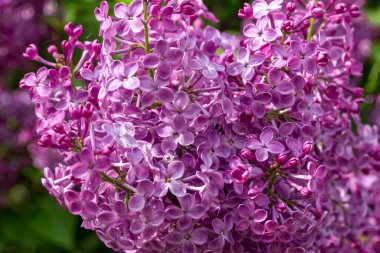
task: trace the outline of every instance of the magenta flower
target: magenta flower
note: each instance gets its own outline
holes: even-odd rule
[[[277,36],[278,36],[276,31],[272,28],[268,27],[269,23],[269,20],[267,16],[262,16],[257,22],[257,24],[249,24],[243,28],[243,35],[250,39],[248,43],[249,48],[253,51],[255,51],[259,49],[264,45],[269,42],[276,40]]]
[[[267,160],[269,156],[269,153],[278,154],[284,151],[284,147],[283,144],[277,141],[273,141],[273,131],[269,128],[265,128],[260,135],[260,140],[259,140],[255,138],[250,138],[246,141],[245,146],[250,149],[255,150],[256,150],[255,155],[258,161],[262,162]]]

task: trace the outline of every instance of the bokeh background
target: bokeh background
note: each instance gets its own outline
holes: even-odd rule
[[[84,28],[84,37],[89,40],[96,39],[98,32],[98,24],[93,15],[93,9],[99,5],[100,0],[0,0],[0,253],[79,253],[83,252],[94,253],[112,252],[102,245],[94,233],[80,228],[81,221],[60,207],[41,185],[41,172],[35,168],[44,165],[44,161],[34,161],[29,157],[29,153],[40,152],[31,143],[33,139],[32,133],[33,117],[33,110],[22,95],[14,95],[18,87],[18,82],[26,71],[39,67],[23,59],[21,55],[25,47],[30,43],[36,43],[40,49],[45,50],[51,44],[56,44],[65,39],[63,32],[64,25],[70,21],[76,24],[82,24]],[[363,78],[360,82],[360,86],[364,87],[367,97],[366,103],[362,105],[364,120],[369,121],[373,118],[380,118],[369,116],[374,113],[380,114],[379,108],[375,112],[376,96],[380,90],[380,37],[377,31],[380,26],[380,0],[367,0],[365,7],[367,17],[373,27],[364,29],[357,35],[367,38],[359,46],[366,58]],[[240,0],[203,0],[209,8],[221,21],[215,25],[224,31],[239,33],[241,24],[237,16],[238,11],[246,1]],[[24,131],[26,124],[30,124],[31,133]],[[111,6],[117,1],[109,1]],[[54,154],[44,154],[46,157]]]

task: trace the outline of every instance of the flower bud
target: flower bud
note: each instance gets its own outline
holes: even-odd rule
[[[250,150],[245,148],[241,150],[240,153],[241,157],[248,160],[249,161],[256,161],[256,159],[254,153]]]
[[[276,210],[280,213],[282,213],[286,210],[286,206],[282,201],[275,204],[275,206]]]
[[[82,34],[83,30],[83,27],[80,25],[76,26],[71,22],[69,23],[64,27],[64,31],[70,36],[74,37],[78,37]]]
[[[55,131],[57,133],[61,134],[65,134],[65,132],[64,128],[62,124],[59,123],[57,124],[52,127],[53,131]]]
[[[303,26],[306,28],[310,27],[310,20],[308,19],[309,20],[304,20],[303,22]]]
[[[311,141],[307,141],[303,144],[302,149],[302,153],[306,155],[311,153],[311,152],[313,148],[313,143]]]
[[[302,187],[300,190],[301,195],[305,196],[306,197],[310,196],[311,194],[310,190],[306,187]]]
[[[27,48],[25,52],[23,54],[24,57],[30,60],[35,60],[38,56],[38,51],[36,45],[32,44],[30,44]]]
[[[327,65],[329,61],[329,56],[327,52],[323,51],[321,52],[319,52],[317,56],[317,63],[318,65],[323,67],[327,66]]]
[[[323,8],[319,7],[315,7],[311,12],[312,16],[317,19],[319,19],[323,18],[325,12]]]
[[[362,98],[364,94],[364,89],[359,87],[354,87],[356,88],[352,88],[351,90],[353,94],[353,96],[355,96],[357,98]]]
[[[186,15],[189,15],[190,16],[195,14],[196,12],[196,10],[194,4],[189,1],[182,3],[180,7],[181,14],[182,13]]]
[[[292,13],[296,10],[296,6],[295,3],[291,2],[288,2],[286,6],[286,10],[290,13]]]
[[[38,141],[38,145],[42,147],[48,147],[52,145],[52,136],[48,134],[43,134]]]
[[[92,104],[88,103],[87,103],[83,109],[82,111],[82,115],[84,118],[88,118],[87,119],[92,117],[94,110],[94,108]]]
[[[76,107],[71,107],[70,110],[71,116],[76,119],[80,119],[83,115],[83,107],[84,106],[80,105]]]
[[[337,14],[341,14],[345,12],[346,12],[347,8],[345,3],[338,3],[335,7],[334,9]]]
[[[290,169],[296,167],[299,163],[299,159],[295,157],[293,157],[281,168],[284,169]]]
[[[277,157],[277,162],[281,164],[285,164],[286,163],[288,159],[287,157],[287,153],[283,152],[284,153],[280,153]]]
[[[244,3],[244,5],[243,9],[240,9],[238,13],[239,18],[246,19],[251,19],[253,16],[253,11],[251,5],[247,3]]]
[[[285,32],[290,33],[294,28],[294,22],[290,20],[288,20],[284,21],[281,25],[281,30]]]
[[[50,45],[47,50],[49,54],[53,55],[54,57],[58,52],[58,50],[56,46],[54,45]]]
[[[350,10],[349,10],[351,17],[356,18],[361,16],[360,8],[355,4],[354,4],[350,6]]]
[[[320,118],[320,120],[322,125],[327,128],[330,128],[334,126],[336,119],[332,114],[326,114],[324,115]]]
[[[70,137],[66,135],[63,135],[59,137],[57,142],[59,147],[65,149],[69,148],[71,145],[71,141]]]

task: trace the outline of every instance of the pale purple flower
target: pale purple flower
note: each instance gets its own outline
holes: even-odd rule
[[[183,56],[183,52],[178,48],[174,48],[170,46],[168,42],[164,40],[161,40],[156,43],[156,45],[154,53],[147,54],[144,58],[143,63],[146,68],[153,69],[157,69],[157,74],[160,79],[165,80],[169,79],[173,71],[173,65],[180,64],[182,60]]]
[[[245,230],[250,229],[252,233],[259,235],[263,235],[265,231],[264,225],[261,223],[267,219],[267,213],[268,212],[263,209],[255,209],[253,204],[249,205],[245,204],[240,204],[237,209],[237,212],[240,218],[239,219],[236,223],[236,226],[237,230]]]
[[[244,81],[248,81],[252,79],[255,73],[255,67],[259,66],[264,62],[266,57],[263,53],[256,53],[250,56],[250,52],[245,48],[240,48],[237,55],[237,61],[232,63],[228,65],[226,70],[228,74],[233,75],[231,76],[236,76],[241,74]]]
[[[278,154],[284,151],[284,147],[283,144],[277,141],[273,141],[273,131],[270,128],[264,129],[260,135],[260,139],[252,138],[250,138],[246,141],[245,146],[250,149],[255,150],[256,150],[255,155],[258,161],[262,162],[267,160],[269,156],[269,153]]]
[[[243,29],[243,35],[250,39],[248,43],[249,48],[253,51],[255,51],[259,49],[264,45],[269,42],[276,40],[277,36],[278,36],[276,31],[272,28],[268,27],[269,23],[269,18],[266,16],[262,16],[257,22],[257,24],[250,24],[246,25]]]
[[[188,65],[189,67],[195,70],[201,70],[203,76],[209,79],[213,79],[217,78],[218,74],[218,72],[226,70],[225,69],[225,67],[215,62],[210,60],[206,55],[200,52],[196,58],[190,60],[189,64]]]
[[[159,197],[163,197],[167,195],[169,189],[171,193],[177,197],[181,197],[185,196],[186,192],[186,188],[183,182],[179,180],[183,177],[183,176],[185,168],[182,162],[178,161],[172,161],[168,166],[168,168],[165,168],[163,172],[162,170],[162,175],[160,180],[154,182],[155,184],[155,195]]]
[[[113,74],[116,77],[109,80],[106,86],[107,87],[107,91],[114,91],[118,89],[122,86],[126,89],[131,90],[133,90],[139,87],[140,83],[140,82],[138,78],[134,76],[136,73],[138,69],[138,64],[136,63],[129,63],[125,64],[121,61],[115,60],[111,65],[111,70]]]
[[[267,1],[263,0],[257,0],[252,3],[253,15],[254,18],[258,19],[269,14],[272,10],[273,11],[281,9],[283,0],[273,0],[268,1],[270,2],[268,5]]]
[[[126,4],[124,3],[117,3],[114,8],[115,15],[118,19],[119,18],[128,23],[128,25],[133,32],[139,32],[143,30],[143,24],[138,16],[142,13],[143,9],[143,2],[144,1],[141,0],[137,1],[133,1],[130,6],[126,6]]]
[[[191,231],[179,231],[177,230],[170,233],[166,238],[167,242],[174,245],[180,245],[181,247],[181,252],[186,253],[196,253],[197,251],[196,252],[197,245],[204,245],[207,241],[208,238],[206,230],[201,228],[198,228]]]
[[[218,218],[214,219],[212,222],[212,227],[214,231],[217,236],[216,238],[209,242],[209,245],[210,249],[215,249],[213,250],[219,249],[223,249],[224,246],[226,242],[233,244],[234,240],[231,231],[234,225],[234,219],[232,215],[233,214],[227,214],[224,218],[223,220]]]
[[[288,67],[293,70],[298,70],[302,67],[308,73],[312,74],[316,74],[318,70],[316,56],[318,47],[317,43],[313,42],[308,42],[304,43],[297,41],[291,41],[291,49],[292,49],[294,54],[295,54],[288,62]]]

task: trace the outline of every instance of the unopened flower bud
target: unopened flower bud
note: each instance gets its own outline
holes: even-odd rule
[[[310,154],[313,148],[313,143],[311,141],[307,141],[303,144],[302,149],[302,153],[305,154]]]
[[[55,132],[60,134],[64,134],[65,132],[64,128],[62,124],[59,123],[55,125],[51,128],[55,131]]]
[[[66,149],[70,147],[71,145],[71,141],[70,137],[66,135],[63,135],[59,137],[57,142],[60,148]]]
[[[52,139],[51,135],[47,134],[43,134],[38,141],[38,145],[42,147],[48,147],[52,145]]]
[[[285,164],[286,163],[288,159],[287,157],[287,153],[283,152],[284,153],[280,153],[277,157],[277,162],[281,164]]]
[[[306,28],[310,27],[310,20],[304,20],[303,22],[303,26]]]
[[[244,5],[243,9],[240,9],[238,13],[239,18],[246,19],[251,19],[253,17],[253,13],[252,6],[250,4],[246,3],[244,3]]]
[[[289,20],[284,21],[281,25],[281,30],[285,32],[289,33],[294,29],[294,25],[293,21]]]
[[[31,60],[35,60],[38,56],[38,51],[36,45],[32,44],[30,44],[27,48],[25,52],[23,54],[24,57]]]
[[[338,3],[335,7],[334,9],[337,14],[341,14],[345,12],[346,12],[347,8],[345,3]]]
[[[307,197],[311,195],[311,194],[310,190],[306,187],[302,187],[300,190],[300,192],[303,196]]]
[[[248,160],[249,161],[256,161],[256,159],[254,153],[250,150],[245,148],[241,150],[240,153],[240,154],[243,158]]]
[[[356,98],[362,98],[364,94],[364,89],[359,87],[354,87],[356,88],[352,88],[351,90],[353,94]]]
[[[350,10],[349,10],[351,17],[356,18],[361,16],[360,8],[355,4],[354,4],[350,6]]]
[[[323,67],[327,66],[327,65],[329,61],[329,56],[327,52],[323,51],[322,51],[318,53],[317,58],[317,63],[318,65]]]
[[[94,110],[94,108],[92,104],[88,103],[83,108],[82,112],[82,116],[85,118],[91,118],[93,114]]]
[[[311,13],[314,18],[319,19],[323,18],[325,12],[323,8],[317,7],[315,7],[311,12]]]
[[[293,158],[290,158],[286,164],[281,168],[285,169],[290,169],[296,167],[299,163],[299,159],[295,157],[291,157]]]
[[[286,6],[286,10],[291,13],[292,13],[296,10],[296,6],[295,3],[291,2],[288,2]]]
[[[283,213],[286,209],[286,205],[282,202],[277,202],[279,203],[276,203],[275,207],[276,209],[279,213]]]
[[[78,37],[82,34],[83,30],[83,27],[81,25],[77,26],[76,26],[71,22],[69,23],[64,27],[64,31],[70,36],[74,37]]]
[[[76,119],[80,119],[83,115],[83,107],[84,106],[80,105],[76,107],[71,107],[70,110],[71,116]]]

